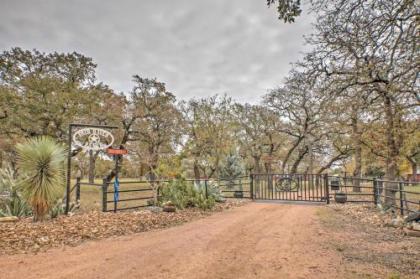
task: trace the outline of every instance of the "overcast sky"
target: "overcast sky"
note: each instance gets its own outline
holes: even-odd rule
[[[140,0],[127,1],[85,0],[76,1],[69,0],[0,0],[0,51],[16,46],[28,49],[35,48],[42,51],[79,52],[92,58],[97,65],[97,79],[109,85],[115,90],[127,92],[132,88],[131,76],[137,74],[143,77],[155,77],[167,84],[167,89],[180,98],[200,97],[226,93],[239,101],[255,103],[269,89],[279,85],[290,69],[290,63],[299,59],[305,48],[303,35],[311,32],[311,17],[304,15],[293,24],[285,24],[278,20],[275,7],[267,8],[265,0],[159,0],[152,1]]]

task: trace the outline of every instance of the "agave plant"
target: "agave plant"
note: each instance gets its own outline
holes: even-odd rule
[[[18,179],[16,178],[14,170],[9,166],[0,169],[0,217],[9,216],[19,216],[17,217],[25,216],[31,214],[30,209],[25,200],[22,196],[18,191]]]
[[[46,137],[41,137],[30,139],[23,143],[17,145],[18,159],[18,164],[22,177],[19,183],[24,197],[31,206],[34,218],[34,221],[42,220],[49,211],[57,199],[63,196],[64,182],[64,161],[66,156],[65,149],[60,145],[56,143],[53,139]]]
[[[5,168],[0,169],[0,195],[3,194],[8,194],[12,192],[13,190],[17,188],[17,181],[15,177],[15,173],[11,167],[10,166],[6,166]]]

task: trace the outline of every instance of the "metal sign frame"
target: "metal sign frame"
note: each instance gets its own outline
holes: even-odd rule
[[[70,205],[71,179],[71,167],[72,149],[71,151],[73,136],[73,129],[76,128],[89,128],[106,129],[110,130],[114,129],[118,129],[118,127],[116,126],[100,125],[80,124],[76,123],[71,123],[70,125],[69,123],[68,144],[67,169],[66,182],[66,197],[65,214],[68,214]]]

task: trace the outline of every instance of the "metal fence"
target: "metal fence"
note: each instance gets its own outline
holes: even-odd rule
[[[328,202],[329,194],[325,175],[317,174],[270,174],[263,173],[259,174],[251,174],[252,186],[252,195],[254,199],[267,200],[303,201],[308,202]]]
[[[161,189],[174,180],[140,180],[124,179],[119,181],[119,188],[116,192],[114,186],[114,181],[108,181],[104,179],[101,184],[95,183],[82,182],[79,177],[69,193],[74,194],[75,202],[85,210],[89,210],[93,209],[100,210],[104,212],[116,212],[122,210],[137,209],[153,205],[155,200],[155,193],[158,199],[161,198]],[[195,186],[204,190],[206,197],[208,197],[210,191],[214,188],[221,193],[223,197],[227,199],[234,198],[251,198],[250,189],[250,180],[248,176],[243,176],[232,179],[185,179],[185,182]]]
[[[205,190],[206,198],[215,187],[226,199],[235,198],[302,201],[328,202],[336,200],[337,195],[344,195],[347,203],[371,203],[384,207],[390,207],[402,215],[420,211],[420,182],[392,181],[382,179],[345,176],[333,176],[325,174],[252,174],[248,176],[237,177],[233,179],[186,179],[185,181]],[[77,203],[81,204],[89,209],[95,208],[106,212],[122,210],[135,209],[153,205],[155,193],[160,198],[160,189],[172,181],[170,180],[120,180],[117,199],[113,185],[114,181],[103,180],[101,184],[97,183],[87,183],[77,179],[75,185],[70,189],[74,195]]]
[[[338,192],[345,194],[347,198],[346,202],[355,203],[371,203],[386,208],[392,208],[400,214],[403,215],[420,211],[420,182],[394,181],[383,179],[354,177],[348,176],[328,176],[330,192],[330,198],[333,199]],[[338,185],[334,182],[338,180]]]

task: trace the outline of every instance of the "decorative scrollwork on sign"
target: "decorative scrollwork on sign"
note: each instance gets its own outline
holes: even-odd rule
[[[86,128],[78,130],[74,133],[73,138],[73,144],[78,147],[80,147],[87,151],[91,151],[89,150],[95,151],[104,150],[112,146],[114,142],[114,138],[112,134],[108,131],[103,129],[97,128]]]

